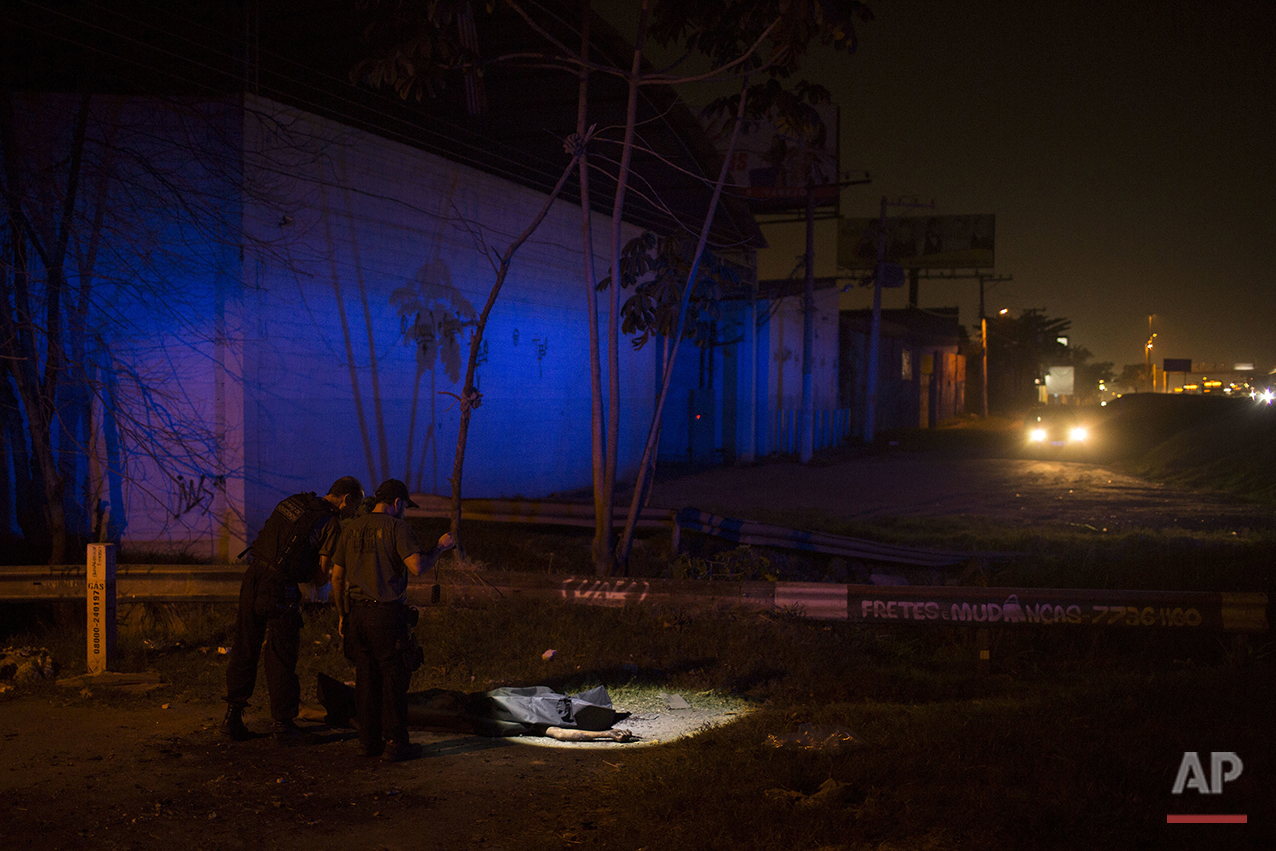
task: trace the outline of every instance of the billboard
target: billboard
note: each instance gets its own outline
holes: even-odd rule
[[[1045,379],[1046,393],[1054,395],[1073,395],[1074,389],[1075,369],[1071,366],[1053,366],[1048,368]]]
[[[886,222],[885,261],[898,264],[907,269],[949,269],[994,267],[995,215],[981,215],[942,215],[888,218]],[[838,222],[838,266],[850,270],[873,270],[877,256],[879,219],[842,217]]]
[[[1192,372],[1192,362],[1191,358],[1185,359],[1164,358],[1163,361],[1163,371],[1167,373],[1188,373]]]
[[[774,107],[761,119],[745,121],[740,130],[729,165],[729,178],[752,207],[759,209],[781,209],[800,208],[805,205],[808,179],[815,185],[817,203],[824,204],[835,200],[838,180],[838,107],[830,104],[821,105],[801,104],[797,116],[782,116]],[[720,154],[725,154],[730,138],[732,114],[702,118],[708,134]]]

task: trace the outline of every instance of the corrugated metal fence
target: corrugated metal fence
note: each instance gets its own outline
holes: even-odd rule
[[[851,436],[851,408],[839,408],[814,411],[814,449],[818,450],[835,446]],[[799,452],[802,432],[802,413],[800,409],[780,409],[775,412],[772,432],[768,442],[770,451],[779,454],[791,454]]]

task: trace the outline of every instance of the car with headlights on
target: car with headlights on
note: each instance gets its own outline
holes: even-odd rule
[[[1025,449],[1033,453],[1060,452],[1079,453],[1090,447],[1091,431],[1073,407],[1061,405],[1048,405],[1032,409],[1025,417],[1023,432]]]

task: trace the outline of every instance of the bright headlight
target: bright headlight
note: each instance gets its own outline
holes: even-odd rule
[[[1070,439],[1075,442],[1081,442],[1086,440],[1088,435],[1085,427],[1078,426],[1071,428],[1070,435]]]
[[[1046,430],[1043,428],[1033,428],[1029,434],[1029,439],[1033,442],[1043,442],[1046,438]]]

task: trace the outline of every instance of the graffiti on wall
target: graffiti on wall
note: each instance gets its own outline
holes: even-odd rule
[[[173,479],[176,505],[170,512],[173,519],[179,519],[190,513],[196,513],[200,515],[208,515],[217,491],[225,489],[225,476],[219,475],[210,477],[202,472],[197,479],[179,474]]]

